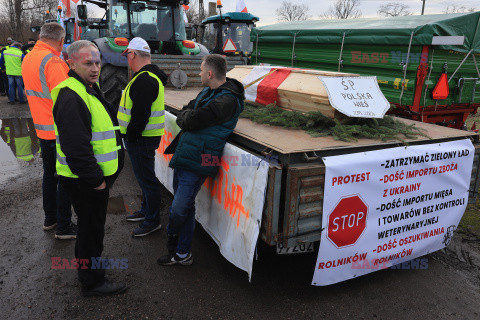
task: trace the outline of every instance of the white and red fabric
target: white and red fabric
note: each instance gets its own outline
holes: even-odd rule
[[[185,23],[189,23],[189,22],[186,12],[189,8],[189,6],[187,5],[182,5],[183,9],[184,9],[183,14],[184,21]]]
[[[245,0],[237,0],[236,5],[236,12],[243,12],[248,13],[247,6],[246,8]]]
[[[80,26],[79,25],[79,19],[77,10],[75,10],[75,15],[74,32],[74,41],[80,40],[80,36],[82,32],[82,30]],[[76,0],[71,0],[74,1]]]
[[[264,105],[272,104],[278,100],[278,88],[289,75],[291,72],[292,68],[268,66],[255,66],[247,76],[243,79],[242,84],[246,86],[258,79],[266,75],[266,77],[250,86],[245,91],[246,100],[258,103]],[[270,74],[269,73],[274,70],[277,70]]]

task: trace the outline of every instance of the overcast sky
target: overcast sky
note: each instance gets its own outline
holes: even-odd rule
[[[281,4],[283,0],[244,0],[249,12],[256,15],[260,18],[259,26],[276,23],[275,11]],[[449,4],[453,4],[470,8],[474,8],[480,11],[480,0],[426,0],[425,10],[425,14],[435,14],[442,13]],[[319,15],[328,10],[331,5],[338,0],[289,0],[289,2],[297,4],[306,4],[309,8],[309,14],[312,19],[317,19]],[[379,6],[396,0],[361,0],[360,8],[364,17],[376,17]],[[400,2],[409,6],[411,11],[415,14],[421,14],[422,0],[398,0],[395,2]],[[223,8],[223,12],[235,11],[236,0],[222,0]],[[204,0],[205,9],[208,10],[207,2],[212,0]],[[190,0],[191,3],[197,3],[197,0]]]

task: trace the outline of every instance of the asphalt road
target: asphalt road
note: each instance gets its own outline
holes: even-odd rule
[[[128,158],[124,169],[111,193],[111,201],[107,218],[104,257],[128,260],[127,268],[108,271],[109,278],[127,283],[129,288],[125,295],[99,298],[81,298],[75,270],[65,269],[52,269],[52,257],[73,259],[74,241],[54,240],[54,232],[42,231],[43,216],[41,190],[42,160],[38,155],[31,164],[16,159],[16,166],[4,159],[6,149],[2,148],[0,160],[0,319],[248,319],[480,319],[480,242],[469,235],[460,233],[454,238],[451,250],[427,256],[429,268],[421,270],[384,270],[328,287],[314,287],[310,285],[317,254],[278,256],[269,248],[261,246],[258,251],[258,259],[254,265],[252,282],[249,283],[247,274],[232,265],[222,257],[216,245],[199,225],[195,231],[193,247],[194,265],[187,267],[162,267],[156,264],[156,259],[165,252],[166,236],[164,226],[160,232],[141,239],[133,239],[130,234],[135,225],[124,220],[127,210],[137,209],[140,190],[135,181]],[[0,97],[0,119],[29,117],[28,106],[7,105],[5,97]],[[173,197],[166,191],[162,191],[162,225],[166,226],[166,211]],[[470,259],[462,259],[466,254]]]

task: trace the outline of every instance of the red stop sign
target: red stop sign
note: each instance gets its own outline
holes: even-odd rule
[[[352,195],[341,199],[330,214],[328,221],[328,228],[327,237],[339,248],[355,244],[366,228],[366,224],[368,209],[368,207],[362,199],[357,195]]]

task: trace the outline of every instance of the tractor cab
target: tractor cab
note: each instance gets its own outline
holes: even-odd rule
[[[250,42],[250,33],[256,22],[258,22],[259,18],[249,13],[237,12],[230,12],[209,17],[201,22],[205,27],[202,45],[203,44],[209,49],[210,53],[214,53],[228,55],[238,55],[249,56],[254,45]]]
[[[188,5],[189,0],[82,0],[82,5],[77,5],[77,13],[82,26],[93,27],[88,21],[87,7],[83,3],[92,3],[105,10],[101,25],[106,25],[103,30],[106,35],[93,40],[101,53],[102,63],[99,81],[100,87],[106,98],[113,105],[118,106],[122,90],[128,82],[128,62],[126,57],[120,54],[127,48],[130,39],[140,36],[148,42],[152,55],[152,61],[162,58],[162,68],[168,75],[172,71],[177,69],[179,63],[196,66],[200,69],[201,58],[192,63],[190,57],[208,55],[208,50],[202,45],[186,39],[183,5]]]
[[[199,54],[201,50],[199,46],[191,41],[187,41],[187,37],[185,29],[184,14],[182,4],[188,4],[188,0],[88,0],[82,1],[95,4],[106,10],[105,11],[106,24],[105,35],[112,44],[125,43],[113,40],[117,38],[130,39],[137,37],[141,37],[147,41],[153,53],[182,55],[183,54]],[[86,6],[83,5],[81,19],[85,21],[86,17]]]
[[[178,5],[175,1],[150,1],[146,2],[142,1],[137,1],[127,2],[120,0],[110,0],[111,5],[108,11],[110,37],[123,37],[127,38],[140,37],[146,40],[154,52],[173,54],[182,54],[181,49],[176,46],[177,41],[182,42],[187,39],[185,28],[185,23],[183,17],[183,7]],[[127,13],[130,12],[130,18]],[[168,44],[171,44],[167,49]]]

